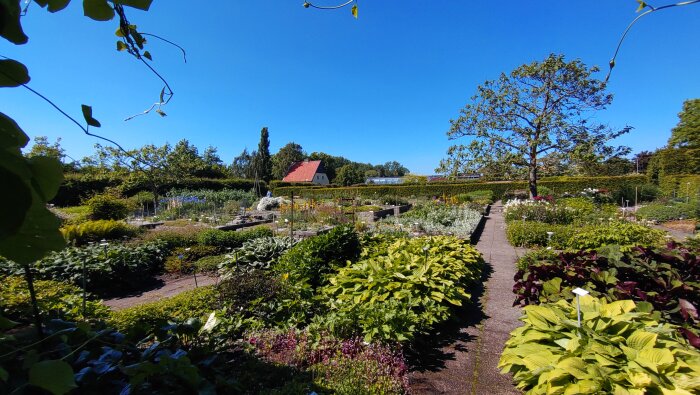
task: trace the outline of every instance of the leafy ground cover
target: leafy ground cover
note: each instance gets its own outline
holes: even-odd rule
[[[570,291],[578,286],[588,290],[595,297],[605,298],[610,301],[626,299],[648,302],[659,312],[664,322],[669,322],[679,326],[684,334],[694,346],[700,347],[700,333],[697,329],[700,300],[700,249],[671,243],[665,247],[636,248],[623,254],[618,247],[605,248],[595,252],[566,252],[557,254],[549,252],[535,252],[521,259],[520,268],[516,275],[513,289],[516,294],[515,304],[526,305],[558,301],[562,299],[571,300],[575,295]]]
[[[692,394],[700,390],[700,352],[691,348],[681,337],[675,327],[660,320],[649,303],[624,300],[610,302],[590,296],[581,297],[581,327],[577,322],[577,303],[563,300],[553,303],[525,306],[524,311],[523,326],[512,332],[501,357],[499,367],[505,372],[513,373],[517,386],[528,394],[574,394],[597,393],[632,394],[658,393],[671,394]]]
[[[411,231],[429,235],[453,235],[462,238],[468,239],[477,228],[481,220],[482,216],[481,212],[468,207],[467,205],[448,205],[430,202],[418,204],[408,212],[398,217],[389,217],[381,221],[377,226],[381,229],[389,228],[398,230]]]
[[[74,388],[89,391],[114,380],[114,391],[166,392],[178,385],[187,391],[229,391],[243,393],[408,393],[407,366],[402,352],[419,335],[428,335],[436,326],[453,317],[463,304],[471,303],[471,288],[480,280],[484,262],[479,253],[464,240],[453,236],[411,237],[402,232],[360,236],[351,226],[339,226],[327,233],[300,241],[272,236],[274,232],[264,227],[238,232],[218,231],[191,221],[173,221],[163,230],[148,231],[124,241],[112,240],[105,245],[84,243],[116,233],[122,221],[84,221],[66,226],[65,234],[82,244],[49,255],[34,265],[35,275],[46,280],[36,282],[43,319],[87,320],[91,325],[55,322],[47,326],[47,346],[53,348],[36,360],[30,352],[39,339],[27,331],[27,322],[19,318],[30,309],[26,293],[14,295],[1,309],[3,328],[24,333],[18,338],[0,336],[0,349],[8,351],[0,361],[0,369],[13,377],[7,388],[38,385],[36,368],[46,367],[53,382],[61,381],[64,387],[47,389],[60,394]],[[148,279],[165,270],[173,272],[208,271],[223,275],[216,286],[202,287],[171,298],[110,313],[95,297],[142,286]],[[481,217],[464,206],[417,209],[410,221],[424,220],[443,226],[434,233],[446,232],[460,222]],[[3,279],[13,279],[0,291],[7,296],[23,283],[21,269],[8,262],[3,265]],[[83,314],[81,285],[84,266],[88,291],[87,309]],[[34,360],[23,368],[8,365],[25,358]],[[4,318],[18,319],[19,326]],[[489,199],[476,193],[473,199]],[[63,330],[73,333],[62,337]]]

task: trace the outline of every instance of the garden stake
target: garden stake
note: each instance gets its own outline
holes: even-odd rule
[[[589,292],[581,288],[575,288],[575,289],[571,291],[576,294],[577,306],[577,310],[578,326],[580,329],[581,325],[581,317],[580,300],[580,296],[584,296],[588,294],[589,294]]]

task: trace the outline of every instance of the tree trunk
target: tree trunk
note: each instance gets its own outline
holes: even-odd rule
[[[530,198],[534,198],[538,196],[537,191],[537,160],[536,155],[532,155],[530,159],[529,168],[529,172],[528,183]]]

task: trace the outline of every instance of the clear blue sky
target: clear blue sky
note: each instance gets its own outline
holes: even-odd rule
[[[144,110],[157,100],[162,84],[134,59],[115,50],[117,21],[95,22],[82,16],[81,2],[76,0],[64,11],[52,15],[34,4],[23,21],[30,43],[16,47],[2,40],[0,54],[22,61],[29,67],[32,86],[80,119],[80,104],[90,104],[103,127],[97,131],[129,147],[177,141],[185,137],[201,149],[213,144],[227,164],[245,147],[255,149],[261,127],[269,126],[272,153],[291,140],[301,144],[307,152],[321,151],[363,162],[381,163],[396,159],[418,174],[432,173],[450,143],[445,136],[451,118],[456,117],[481,82],[554,52],[602,67],[602,79],[621,32],[635,15],[635,0],[560,1],[475,1],[453,0],[427,1],[360,0],[360,20],[352,19],[349,8],[334,12],[302,8],[302,0],[192,2],[181,0],[155,0],[149,13],[132,10],[128,17],[142,31],[159,34],[186,47],[189,61],[184,64],[178,50],[153,40],[148,45],[156,67],[169,81],[175,92],[164,119],[153,113],[124,123],[124,118]],[[700,4],[656,13],[637,23],[624,45],[609,87],[616,100],[596,118],[616,129],[630,124],[637,129],[617,143],[631,146],[635,152],[664,146],[684,99],[700,96]],[[0,109],[17,120],[29,136],[61,137],[68,154],[77,159],[92,153],[95,141],[26,90],[4,88],[0,94]]]

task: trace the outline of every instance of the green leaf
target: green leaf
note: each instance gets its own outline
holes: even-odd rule
[[[20,22],[21,14],[20,2],[16,0],[0,0],[0,28],[0,36],[15,44],[19,45],[27,43],[28,38],[24,33]]]
[[[77,388],[74,378],[71,366],[66,362],[59,360],[46,360],[37,363],[32,366],[29,372],[29,384],[46,390],[55,395],[61,395],[66,393],[72,389]]]
[[[637,1],[639,4],[638,9],[637,7],[636,12],[640,12],[641,11],[648,6],[647,5],[644,0],[637,0]]]
[[[0,330],[7,330],[12,328],[19,324],[18,323],[10,320],[2,316],[0,316]]]
[[[101,21],[106,21],[110,20],[114,17],[115,13],[113,8],[109,4],[106,0],[83,0],[83,5],[84,15],[94,20]]]
[[[30,79],[27,68],[22,63],[9,59],[0,60],[0,87],[16,87],[28,83]]]
[[[652,348],[656,344],[657,334],[643,331],[644,330],[637,330],[629,336],[626,342],[628,346],[636,350],[641,350],[647,348]]]
[[[0,380],[3,380],[1,381],[6,382],[9,377],[9,373],[4,369],[0,367]]]
[[[157,109],[156,112],[157,113],[162,117],[168,116],[167,115],[167,114],[161,110],[159,109]]]
[[[140,9],[146,11],[148,11],[152,2],[152,0],[113,0],[114,4],[119,4],[130,7]]]
[[[10,148],[15,148],[18,150],[26,146],[29,141],[29,137],[24,133],[14,120],[2,113],[0,113],[0,150],[8,151],[9,153]],[[19,151],[17,151],[17,155],[21,155]]]
[[[63,9],[70,3],[70,0],[36,0],[34,1],[42,7],[48,6],[47,11],[54,13]]]
[[[49,201],[55,196],[63,180],[63,171],[60,161],[54,158],[46,157],[34,157],[28,160],[33,174],[33,178],[32,183],[34,188],[44,201]]]
[[[35,191],[32,195],[32,203],[20,228],[10,236],[0,240],[0,255],[21,264],[27,264],[42,258],[48,252],[54,250],[58,250],[64,247],[66,242],[59,230],[62,221],[58,218],[46,208],[46,202],[41,200],[40,196]]]
[[[127,49],[127,45],[122,41],[119,40],[116,42],[116,46],[118,51],[122,51]]]
[[[351,12],[352,14],[355,18],[356,20],[358,17],[358,8],[356,4],[351,8]]]
[[[31,191],[28,185],[23,181],[21,177],[3,167],[0,167],[0,177],[4,189],[8,191],[12,191],[12,193],[4,193],[0,194],[0,241],[17,232],[21,227],[31,203]]]
[[[95,127],[101,127],[101,126],[100,122],[93,118],[92,115],[92,110],[91,106],[83,105],[81,105],[82,111],[84,118],[88,125]]]
[[[152,61],[152,57],[149,51],[145,51],[143,54],[144,57]]]

